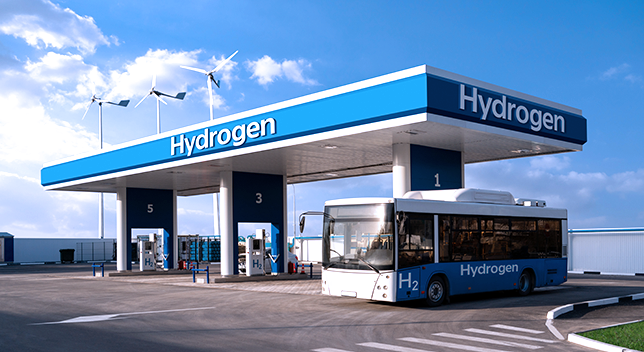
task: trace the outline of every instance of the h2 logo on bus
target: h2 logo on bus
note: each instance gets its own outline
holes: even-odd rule
[[[403,282],[407,282],[407,288],[409,288],[413,291],[417,291],[419,283],[418,280],[412,280],[412,273],[413,272],[409,271],[405,273],[399,273],[399,289],[403,289]],[[407,274],[407,278],[403,280],[403,274]]]

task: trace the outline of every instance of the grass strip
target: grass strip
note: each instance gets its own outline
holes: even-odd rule
[[[598,341],[618,346],[635,350],[644,351],[644,321],[640,322],[627,324],[581,333],[579,335]]]

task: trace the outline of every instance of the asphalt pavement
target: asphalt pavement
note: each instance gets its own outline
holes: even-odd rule
[[[201,284],[193,283],[191,274],[92,278],[90,264],[67,264],[62,265],[0,266],[0,351],[139,351],[143,350],[218,351],[351,351],[360,352],[389,350],[400,351],[509,351],[539,349],[543,351],[586,351],[590,350],[558,339],[545,326],[547,312],[561,305],[591,300],[644,292],[644,277],[608,277],[592,275],[570,275],[568,282],[561,286],[537,291],[527,297],[518,297],[510,292],[454,297],[449,304],[436,308],[428,308],[418,303],[392,304],[320,295],[319,267],[314,273],[314,279],[286,281]],[[644,303],[637,301],[625,304],[598,307],[564,314],[555,320],[554,325],[564,336],[571,333],[644,318]],[[107,264],[106,273],[115,272],[114,264]],[[213,265],[214,277],[218,266]]]

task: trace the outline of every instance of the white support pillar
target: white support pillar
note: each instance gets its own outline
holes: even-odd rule
[[[127,209],[126,188],[117,188],[116,215],[116,227],[117,249],[117,271],[122,272],[127,271],[127,250],[128,246],[127,239]]]
[[[284,273],[288,273],[288,229],[287,231],[288,223],[287,198],[287,182],[286,175],[282,176],[283,204],[283,225],[281,231],[283,231],[284,245],[282,253],[285,258],[284,262]],[[295,213],[295,207],[294,210]]]
[[[177,190],[173,190],[173,206],[172,210],[173,214],[173,237],[172,241],[173,245],[173,254],[172,252],[173,260],[173,268],[178,269],[179,256],[178,235],[178,225],[177,218],[178,220],[177,211]]]
[[[234,248],[237,244],[233,239],[233,175],[232,171],[224,171],[220,173],[221,178],[220,189],[220,215],[220,226],[221,232],[220,236],[221,244],[221,275],[225,277],[234,275],[236,263],[234,261]]]
[[[392,146],[393,152],[393,197],[396,198],[402,197],[405,193],[411,190],[411,159],[410,144],[395,144]]]

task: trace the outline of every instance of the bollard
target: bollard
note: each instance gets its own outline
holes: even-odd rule
[[[310,277],[312,280],[313,274],[313,263],[311,263],[309,264],[310,270]]]
[[[207,266],[206,269],[191,269],[193,274],[193,283],[196,283],[196,272],[205,272],[206,274],[206,283],[210,284],[209,283],[209,266]]]
[[[93,276],[94,278],[96,275],[96,268],[100,267],[101,269],[101,277],[104,277],[104,263],[99,264],[101,265],[92,264]]]

